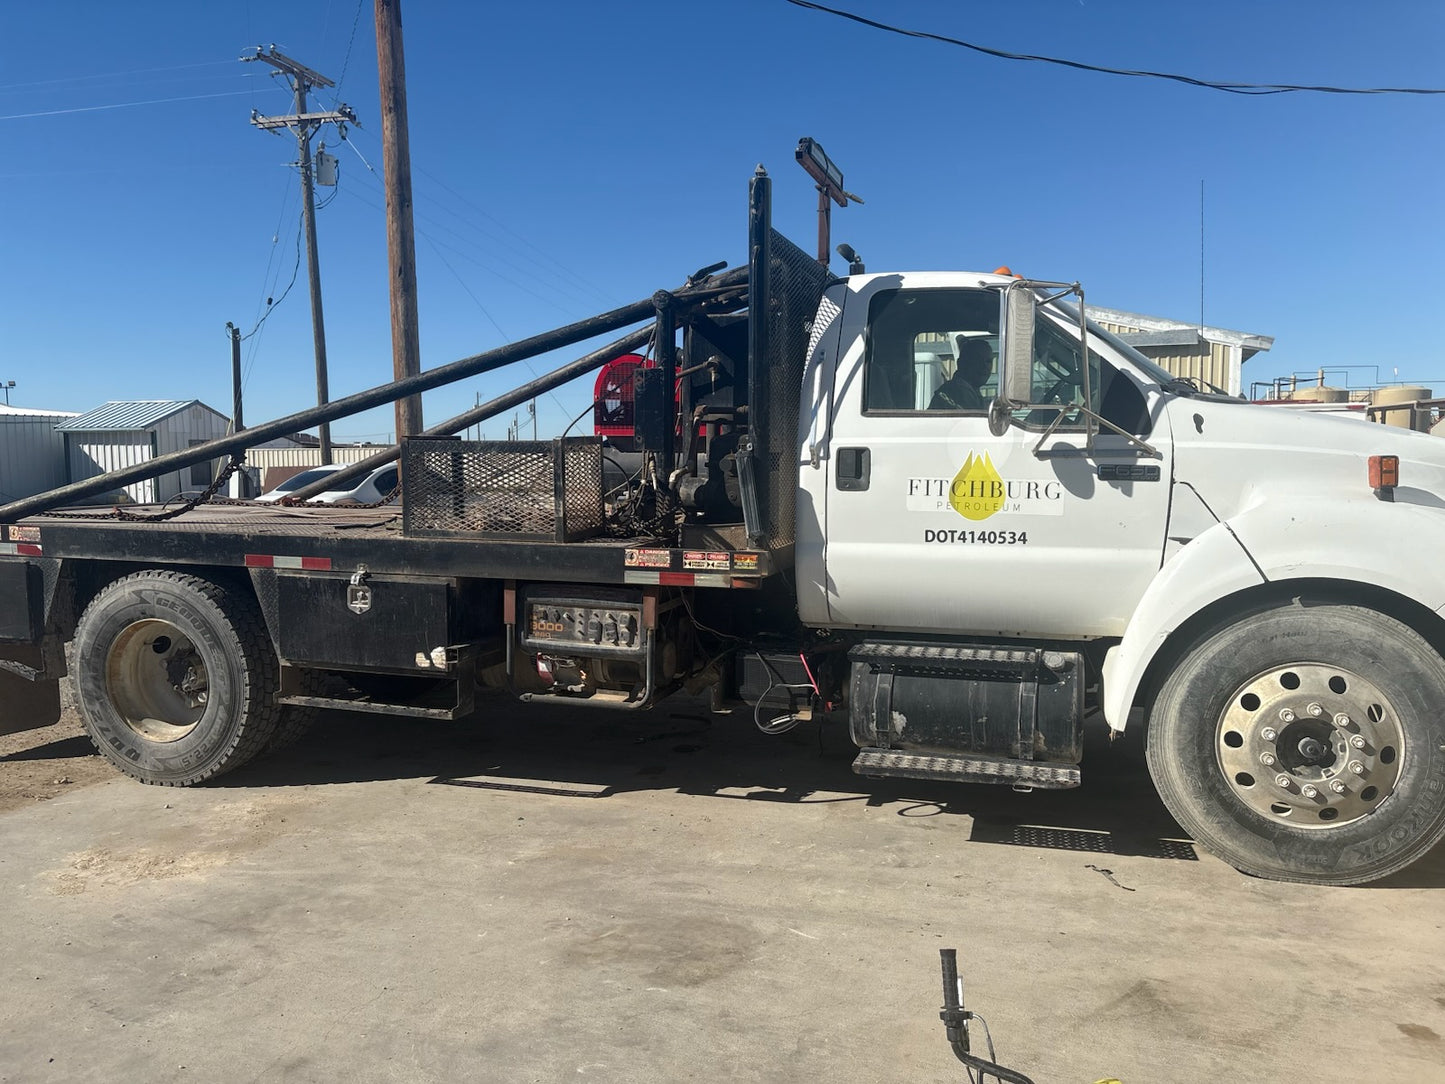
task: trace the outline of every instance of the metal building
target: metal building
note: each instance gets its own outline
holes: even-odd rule
[[[15,500],[58,487],[66,483],[65,438],[55,430],[57,425],[77,416],[74,412],[61,412],[0,405],[0,500]]]
[[[226,435],[231,424],[228,418],[197,400],[144,400],[140,401],[113,401],[56,426],[65,439],[68,477],[71,482],[81,481],[123,467],[134,465]],[[211,484],[222,461],[211,460],[153,479],[132,484],[124,488],[139,503],[164,502],[179,494],[204,489]]]
[[[1242,392],[1242,364],[1255,354],[1270,349],[1274,341],[1272,337],[1099,307],[1089,304],[1087,313],[1092,320],[1114,333],[1174,375],[1214,385],[1236,396]]]

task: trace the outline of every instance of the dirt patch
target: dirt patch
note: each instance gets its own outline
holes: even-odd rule
[[[0,813],[51,799],[72,789],[117,777],[118,773],[95,750],[72,707],[67,707],[59,722],[50,726],[0,737]]]
[[[104,848],[91,850],[70,856],[68,868],[51,872],[52,890],[58,895],[79,895],[93,887],[108,888],[123,887],[143,881],[189,876],[202,873],[224,862],[226,856],[215,854],[175,854],[148,852],[117,854]]]
[[[95,847],[67,856],[62,866],[42,874],[56,895],[77,895],[94,890],[121,889],[143,882],[203,876],[296,830],[298,810],[315,803],[309,796],[269,795],[238,801],[228,795],[206,806],[187,799],[178,812],[155,811],[147,835],[147,846],[136,846],[134,840],[121,833],[115,833]],[[172,811],[172,804],[165,803],[163,811]]]

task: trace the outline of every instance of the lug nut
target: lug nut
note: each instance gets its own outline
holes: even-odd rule
[[[1353,735],[1350,740],[1350,744],[1357,749],[1363,749],[1367,743],[1362,735]]]
[[[1318,795],[1318,791],[1316,787],[1311,784],[1305,784],[1301,789],[1301,793],[1304,797],[1312,799]]]
[[[1261,730],[1260,736],[1264,741],[1273,742],[1277,739],[1277,731],[1271,727],[1266,727]]]
[[[1276,763],[1276,758],[1274,754],[1267,752],[1265,752],[1260,755],[1260,762],[1267,767],[1273,767]]]
[[[1319,703],[1310,703],[1307,708],[1308,714],[1313,717],[1321,717],[1324,713],[1324,709]]]
[[[1336,779],[1330,781],[1329,786],[1332,791],[1337,794],[1341,794],[1345,793],[1346,789],[1345,785],[1340,780]]]
[[[1350,771],[1357,775],[1363,775],[1366,769],[1361,761],[1351,761],[1349,764]]]
[[[1280,720],[1285,723],[1293,722],[1296,718],[1296,713],[1291,709],[1285,708],[1280,710],[1279,715]]]
[[[1285,789],[1289,789],[1291,785],[1291,780],[1290,776],[1284,773],[1280,773],[1275,777],[1275,781],[1278,786]]]
[[[1342,729],[1350,727],[1352,722],[1349,716],[1343,712],[1335,715],[1333,721],[1336,726]]]

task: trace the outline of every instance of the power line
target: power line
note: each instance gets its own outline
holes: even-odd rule
[[[41,80],[0,85],[0,92],[16,89],[22,89],[116,78],[125,78],[130,76],[217,66],[230,66],[231,60],[208,61],[178,65],[137,69],[122,72],[106,73]]]
[[[516,272],[568,298],[577,298],[579,288],[609,306],[616,306],[616,298],[600,290],[482,208],[453,189],[420,166],[414,170],[461,203],[514,237],[538,255],[530,255],[511,242],[425,190],[419,191],[419,196],[439,211],[486,238],[490,254]],[[418,215],[470,246],[476,243],[444,225],[435,217]],[[353,149],[372,172],[376,173],[353,142]],[[537,268],[531,270],[508,257],[507,253]]]
[[[111,110],[124,108],[244,95],[251,94],[251,89],[246,90],[195,95],[82,107],[41,111],[0,116],[0,121],[13,120]]]
[[[615,304],[617,300],[599,290],[591,283],[546,253],[510,227],[424,169],[418,168],[420,172],[432,182],[462,203],[476,211],[505,232],[511,235],[580,286],[610,304]],[[522,256],[541,266],[537,259],[518,252]],[[464,217],[451,210],[453,215],[465,222]],[[507,245],[514,251],[518,251],[515,246]],[[444,207],[438,199],[437,204]],[[482,232],[480,227],[473,226]]]
[[[453,245],[442,245],[447,249],[516,289],[564,313],[576,312],[555,298],[545,296],[495,268],[488,265],[470,253]],[[514,263],[507,263],[503,264],[522,276],[534,281],[542,288],[554,291],[566,300],[575,302],[576,294],[568,287],[550,282]],[[450,236],[470,248],[478,247],[475,241],[461,234],[433,216],[417,212],[415,217],[422,222],[429,223],[433,229]],[[384,208],[360,198],[353,189],[352,197],[367,205],[384,212]],[[442,207],[444,211],[460,219],[463,224],[479,229],[463,217]],[[427,241],[435,246],[440,243],[427,234]],[[426,235],[419,228],[418,233]],[[373,192],[382,195],[373,188]]]
[[[437,256],[457,280],[461,287],[483,313],[506,342],[512,342],[489,312],[443,255],[435,242],[429,237],[425,237]],[[568,411],[554,389],[549,389],[547,393],[564,413]],[[540,375],[528,359],[520,359],[534,378],[540,378]]]
[[[1045,56],[1015,53],[994,49],[944,35],[898,27],[808,0],[784,0],[795,6],[829,14],[879,30],[908,37],[935,41],[964,48],[1000,59],[1051,64],[1082,71],[1123,76],[1166,80],[1196,87],[1243,95],[1261,95],[1303,92],[1354,95],[1401,94],[1418,95],[1445,95],[1445,89],[1388,87],[1380,88],[1348,88],[1324,85],[1264,84],[1210,81],[1182,75],[1142,70],[1122,69]]]
[[[268,295],[266,302],[266,309],[251,330],[243,336],[243,340],[250,338],[258,332],[272,313],[284,300],[294,285],[299,272],[303,235],[304,219],[298,219],[298,225],[296,243],[296,258],[291,278],[286,288],[281,292],[280,296]],[[277,278],[279,281],[279,268]],[[249,380],[249,367],[247,377]]]
[[[346,76],[358,26],[364,0],[358,0],[347,48],[340,74],[336,82],[336,94],[333,98],[333,105],[335,105]]]

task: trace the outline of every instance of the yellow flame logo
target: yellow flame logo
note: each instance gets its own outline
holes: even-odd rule
[[[1007,490],[1004,482],[987,453],[980,455],[970,453],[963,466],[954,478],[950,488],[949,503],[952,508],[965,518],[976,521],[984,520],[1002,509],[1005,502]]]

